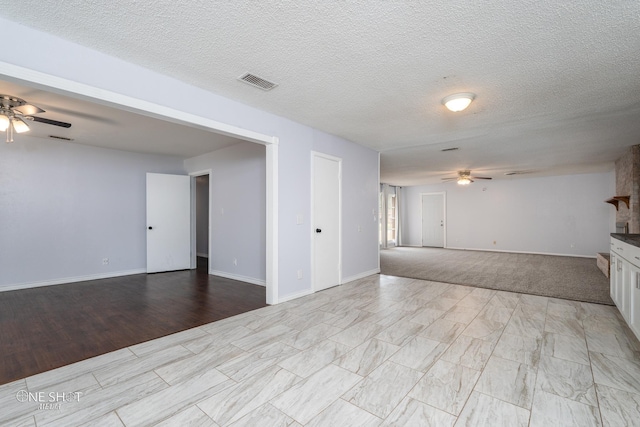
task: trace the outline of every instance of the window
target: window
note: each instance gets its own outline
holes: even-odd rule
[[[384,212],[385,208],[384,197],[384,191],[381,190],[379,194],[379,219],[378,217],[379,223],[379,244],[382,248],[383,246],[383,238],[384,234],[383,227],[383,222],[385,218]]]
[[[379,241],[380,247],[384,248],[398,245],[398,218],[397,193],[396,195],[397,187],[391,186],[384,184],[381,188],[379,199],[379,210],[380,214],[379,223]]]
[[[397,211],[396,200],[396,194],[394,193],[388,195],[387,204],[387,246],[396,246],[397,241],[396,230],[396,215]]]

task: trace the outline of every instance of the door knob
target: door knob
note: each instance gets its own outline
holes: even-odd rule
[[[151,226],[149,226],[148,229],[151,230],[154,228]]]
[[[315,233],[321,233],[322,230],[319,228],[318,227],[315,231],[317,232]]]

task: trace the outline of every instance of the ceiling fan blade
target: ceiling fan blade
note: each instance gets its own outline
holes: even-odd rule
[[[23,115],[28,115],[39,114],[44,112],[46,111],[36,106],[29,104],[23,104],[25,105],[21,105],[14,107],[14,110],[17,111]]]
[[[456,177],[452,178],[441,178],[443,182],[453,181],[459,179]]]
[[[490,180],[493,178],[489,177],[480,177],[474,176],[471,178],[475,179],[479,179]]]
[[[29,117],[29,119],[38,122],[51,125],[67,128],[71,128],[71,124],[69,123],[53,120],[40,117]]]

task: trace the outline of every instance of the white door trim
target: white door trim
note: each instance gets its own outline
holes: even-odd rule
[[[380,273],[380,253],[381,249],[380,236],[379,237],[380,231],[380,226],[379,224],[382,212],[380,210],[380,152],[378,152],[378,160],[377,165],[378,169],[377,174],[377,207],[374,211],[378,212],[377,218],[374,217],[374,221],[376,224],[376,234],[378,235],[377,242],[376,247],[377,245],[377,269]]]
[[[310,272],[312,292],[316,292],[316,285],[314,282],[315,273],[314,275],[315,254],[314,235],[315,232],[314,227],[314,211],[313,207],[314,199],[314,182],[315,176],[314,157],[319,157],[335,161],[338,163],[338,235],[338,285],[342,285],[342,158],[329,155],[321,152],[311,151],[311,156],[310,160],[311,164],[311,188],[310,192],[311,198],[310,220],[311,262],[311,268]]]
[[[447,248],[447,222],[446,199],[446,192],[430,192],[428,193],[420,193],[420,209],[421,231],[421,247],[425,246],[424,245],[423,238],[424,234],[423,225],[423,196],[430,195],[443,195],[443,215],[444,219],[443,242],[443,248]]]
[[[208,274],[211,274],[212,244],[211,234],[212,224],[212,197],[211,190],[212,186],[211,179],[213,169],[208,169],[189,173],[191,180],[191,269],[197,269],[197,255],[196,244],[197,240],[196,217],[196,178],[200,176],[209,176],[208,193],[208,244],[208,252],[209,256],[208,269]]]
[[[266,224],[266,304],[275,304],[279,303],[278,274],[278,156],[279,138],[245,129],[147,101],[102,89],[78,82],[0,61],[0,75],[2,79],[21,84],[25,84],[56,93],[140,114],[170,122],[181,124],[237,138],[266,146]]]

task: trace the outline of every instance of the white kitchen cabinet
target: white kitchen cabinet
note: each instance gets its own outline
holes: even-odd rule
[[[626,243],[616,238],[612,237],[611,241],[610,292],[611,297],[620,312],[636,336],[640,339],[640,247]]]
[[[629,297],[630,309],[630,315],[627,320],[630,327],[635,334],[640,340],[640,267],[631,264],[630,273],[630,288],[629,286],[630,293]]]
[[[619,306],[618,294],[620,289],[619,282],[622,276],[619,272],[621,267],[621,260],[615,252],[611,252],[610,257],[610,294],[611,298],[616,305]]]
[[[632,265],[623,258],[619,257],[620,263],[620,271],[618,271],[619,277],[618,284],[619,282],[618,295],[618,306],[624,318],[629,322],[630,312],[630,291],[631,285],[630,281],[631,277],[631,271]]]
[[[610,253],[610,276],[609,274],[610,282],[610,296],[615,304],[617,299],[616,292],[617,288],[616,284],[617,278],[617,256],[612,250]]]

